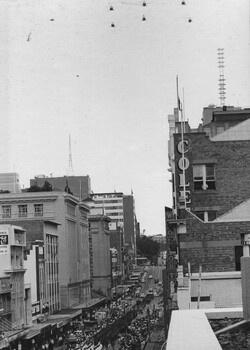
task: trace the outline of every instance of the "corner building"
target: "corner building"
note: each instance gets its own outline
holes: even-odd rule
[[[185,131],[182,135],[177,110],[173,116],[169,116],[170,131],[169,152],[169,162],[171,167],[173,188],[173,214],[177,241],[179,261],[186,273],[190,262],[192,272],[198,272],[200,264],[203,271],[229,271],[240,270],[240,260],[243,250],[241,244],[241,233],[250,232],[250,218],[240,218],[232,214],[236,211],[236,208],[250,198],[250,113],[249,109],[242,110],[230,108],[229,112],[226,107],[213,109],[211,106],[208,118],[202,118],[206,121],[196,129],[191,129],[188,123],[183,124]],[[227,220],[222,219],[227,215]]]
[[[57,280],[51,285],[50,280],[45,288],[54,290],[52,294],[60,293],[60,307],[65,308],[77,305],[91,298],[90,255],[88,221],[89,207],[77,198],[65,192],[53,191],[49,192],[39,192],[9,193],[0,195],[0,223],[18,225],[27,229],[27,242],[34,242],[42,239],[44,245],[47,250],[47,260],[54,251],[50,255],[49,251],[52,249],[56,251],[56,260],[53,265],[58,269],[53,277]],[[52,312],[58,308],[59,295],[56,302],[53,297],[50,301],[51,303]],[[48,271],[52,265],[47,261],[46,263]],[[53,223],[56,228],[56,233],[52,229]]]

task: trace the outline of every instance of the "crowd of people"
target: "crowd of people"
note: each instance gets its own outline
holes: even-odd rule
[[[139,313],[137,317],[132,321],[130,326],[128,326],[126,333],[119,335],[118,342],[119,346],[119,350],[143,350],[148,339],[151,331],[154,325],[159,319],[159,313],[154,309],[152,313],[143,314]]]
[[[64,344],[64,349],[95,350],[115,349],[124,350],[141,350],[144,348],[148,335],[154,324],[158,320],[159,316],[157,310],[153,309],[150,313],[149,308],[145,308],[143,304],[141,306],[132,299],[121,299],[111,305],[99,308],[93,315],[88,314],[86,321],[90,321],[90,323],[94,316],[96,320],[89,329],[82,328],[80,322],[75,322],[62,339],[61,344]]]

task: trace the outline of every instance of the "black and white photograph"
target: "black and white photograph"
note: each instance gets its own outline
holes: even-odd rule
[[[250,26],[250,4],[247,0],[0,0],[0,234],[0,350],[250,350]]]

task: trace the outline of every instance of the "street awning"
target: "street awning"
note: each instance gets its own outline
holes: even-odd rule
[[[51,324],[52,328],[54,327],[59,328],[60,328],[65,325],[70,321],[70,317],[65,315],[63,316],[61,316],[56,318],[52,318],[46,321],[46,324]]]
[[[23,339],[27,339],[27,340],[31,339],[40,334],[40,330],[34,329],[30,329],[28,333]]]
[[[23,339],[31,339],[42,333],[47,331],[51,329],[51,324],[45,323],[41,324],[35,324],[31,327],[26,335]]]

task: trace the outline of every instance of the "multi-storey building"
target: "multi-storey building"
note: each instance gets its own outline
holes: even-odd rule
[[[123,201],[123,192],[116,192],[112,193],[95,193],[91,195],[92,200],[93,204],[97,211],[102,210],[102,214],[103,214],[110,218],[109,226],[110,238],[110,248],[116,248],[118,253],[117,258],[119,262],[119,269],[120,270],[116,271],[118,275],[122,276],[124,271],[123,261],[124,247],[124,233],[123,228],[124,224]],[[93,208],[92,211],[94,213]]]
[[[95,208],[102,208],[103,210],[103,214],[107,216],[111,219],[109,226],[110,230],[116,230],[118,226],[122,228],[123,228],[124,215],[123,210],[123,196],[124,196],[122,192],[116,192],[112,193],[95,193],[91,195],[92,199],[93,199]]]
[[[26,229],[28,240],[25,251],[24,265],[26,269],[25,282],[31,284],[31,293],[32,305],[35,310],[33,317],[33,322],[36,322],[38,317],[40,321],[42,316],[60,310],[60,290],[59,286],[58,245],[58,225],[56,222],[48,220],[41,220],[41,216],[40,219],[37,219],[19,222]]]
[[[173,210],[174,218],[168,222],[175,225],[177,236],[179,263],[184,266],[184,272],[187,271],[188,263],[190,263],[192,271],[198,271],[200,264],[203,271],[230,271],[240,269],[239,259],[242,254],[241,233],[250,232],[250,220],[239,216],[239,212],[237,208],[250,198],[250,160],[249,156],[250,148],[250,109],[242,109],[230,107],[216,108],[212,106],[204,110],[203,123],[196,129],[191,129],[187,122],[181,125],[177,111],[169,119],[170,138],[169,143],[169,163],[172,174],[173,192]]]
[[[112,280],[111,271],[111,256],[110,247],[109,224],[110,220],[108,217],[101,214],[91,214],[89,217],[89,226],[90,232],[92,239],[92,249],[93,271],[93,285],[92,287],[94,291],[99,292],[105,296],[109,297],[111,292],[111,278]]]
[[[38,187],[42,188],[46,182],[51,185],[52,190],[57,191],[64,191],[73,195],[81,200],[88,198],[91,192],[91,184],[89,175],[83,176],[72,176],[52,177],[48,177],[44,175],[39,175],[30,180],[30,187]]]
[[[19,193],[21,192],[21,188],[19,180],[19,175],[16,173],[0,173],[0,192],[4,192]]]
[[[57,290],[60,289],[60,304],[61,308],[75,306],[90,298],[91,294],[89,241],[88,220],[89,207],[70,194],[65,192],[27,192],[15,194],[0,194],[0,222],[7,223],[18,223],[27,228],[27,241],[34,244],[37,239],[41,256],[47,259],[45,265],[40,264],[40,273],[43,274],[43,266],[44,266],[48,284],[40,289],[40,297],[48,303],[51,313],[58,304]],[[38,242],[42,240],[43,242],[43,250]],[[48,290],[45,295],[42,294],[44,290]]]
[[[123,277],[125,269],[124,264],[124,241],[123,230],[118,225],[117,230],[110,230],[110,246],[113,252],[112,255],[113,256],[112,263],[112,281],[113,285],[121,283],[122,275]]]
[[[124,221],[124,238],[125,246],[127,246],[127,250],[130,257],[131,256],[133,264],[136,264],[136,241],[137,225],[137,221],[135,211],[135,203],[133,195],[129,195],[124,195],[123,199]]]
[[[111,248],[117,248],[119,257],[118,258],[121,263],[125,261],[130,264],[137,262],[136,261],[136,234],[138,233],[139,225],[136,219],[134,198],[132,194],[130,195],[125,195],[121,192],[116,192],[112,193],[95,193],[91,196],[94,202],[95,208],[103,208],[103,213],[111,219],[109,225],[111,240],[115,244],[113,247],[111,243]],[[114,239],[115,231],[120,237],[121,231],[123,234],[123,238],[118,240]],[[121,242],[123,245],[120,249],[119,245]],[[125,268],[126,271],[130,269]]]
[[[20,227],[12,225],[0,225],[0,267],[1,265],[0,274],[0,305],[1,309],[0,328],[4,332],[16,329],[21,329],[30,325],[31,323],[31,309],[30,290],[25,289],[24,275],[26,271],[24,267],[24,251],[26,244],[26,231]]]

